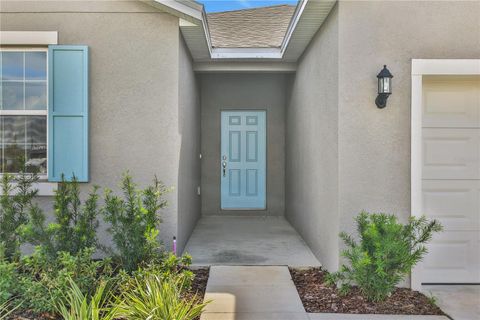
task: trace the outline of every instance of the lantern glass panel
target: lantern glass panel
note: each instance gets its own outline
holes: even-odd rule
[[[391,79],[389,78],[383,78],[383,92],[386,93],[391,93]]]

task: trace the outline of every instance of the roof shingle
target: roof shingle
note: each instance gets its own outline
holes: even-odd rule
[[[212,13],[207,15],[212,45],[215,48],[277,48],[281,46],[283,40],[292,17],[295,10],[295,6],[283,5],[222,12]]]

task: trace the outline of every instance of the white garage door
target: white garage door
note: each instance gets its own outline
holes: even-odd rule
[[[445,231],[435,236],[429,247],[429,252],[424,261],[422,279],[422,283],[480,283],[480,77],[424,77],[423,108],[423,166],[422,170],[423,206],[423,213],[430,218],[437,219],[443,224]]]

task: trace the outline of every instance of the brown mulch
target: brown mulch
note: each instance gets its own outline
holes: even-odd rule
[[[60,318],[53,314],[47,313],[38,314],[30,310],[19,310],[14,312],[6,319],[11,320],[51,320],[60,319]]]
[[[291,275],[306,311],[310,313],[340,313],[363,314],[393,314],[416,315],[444,315],[441,309],[432,303],[426,296],[419,292],[406,288],[397,288],[389,298],[382,302],[371,302],[366,300],[361,294],[358,288],[352,288],[348,294],[343,296],[339,294],[338,290],[335,286],[331,287],[324,283],[324,277],[328,273],[320,268],[302,269],[296,269],[290,268]]]
[[[203,301],[206,289],[209,276],[209,267],[201,267],[203,268],[194,269],[190,270],[194,273],[195,277],[193,281],[190,289],[185,292],[184,297],[189,299],[195,297],[197,302],[201,303]]]

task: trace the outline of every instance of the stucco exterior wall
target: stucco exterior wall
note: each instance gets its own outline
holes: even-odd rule
[[[200,76],[201,90],[201,126],[202,142],[201,147],[202,159],[201,180],[202,202],[202,215],[224,215],[228,214],[241,215],[284,215],[285,203],[285,116],[286,94],[289,76],[284,74],[204,74]],[[220,209],[220,118],[221,110],[266,110],[267,114],[267,211],[236,211],[232,210],[224,211]]]
[[[197,194],[197,189],[200,185],[200,161],[199,157],[200,151],[200,103],[199,90],[196,78],[192,68],[192,60],[189,52],[182,37],[180,35],[179,68],[179,117],[180,151],[180,157],[178,183],[178,210],[177,245],[180,253],[183,249],[191,233],[201,215],[201,208],[200,195]]]
[[[287,128],[286,133],[286,217],[302,236],[323,265],[329,269],[336,269],[338,262],[338,212],[337,208],[338,190],[338,87],[338,11],[335,7],[321,28],[317,33],[298,63],[298,68],[292,84],[291,93],[286,115]]]
[[[117,190],[123,173],[128,170],[140,187],[151,182],[155,174],[167,185],[178,188],[181,136],[178,105],[179,94],[178,89],[179,33],[178,18],[159,12],[140,2],[121,2],[117,7],[105,1],[77,2],[6,2],[2,1],[2,11],[0,15],[0,27],[2,31],[58,31],[59,44],[79,44],[88,45],[90,50],[90,77],[89,81],[90,99],[90,143],[89,148],[91,181],[81,186],[84,195],[94,184]],[[161,238],[170,246],[172,237],[176,231],[178,202],[177,190],[168,195],[169,207],[162,212]],[[98,236],[103,243],[109,243],[109,238],[102,225]],[[40,200],[47,211],[52,212],[51,202],[44,198]]]
[[[353,217],[362,209],[379,212],[395,213],[405,222],[410,215],[410,154],[411,59],[416,58],[432,59],[437,58],[480,58],[480,2],[415,1],[411,2],[343,1],[339,4],[339,115],[338,123],[339,173],[339,205],[340,231],[354,232]],[[376,75],[386,63],[393,76],[393,92],[385,109],[378,109],[374,102],[377,90]]]

